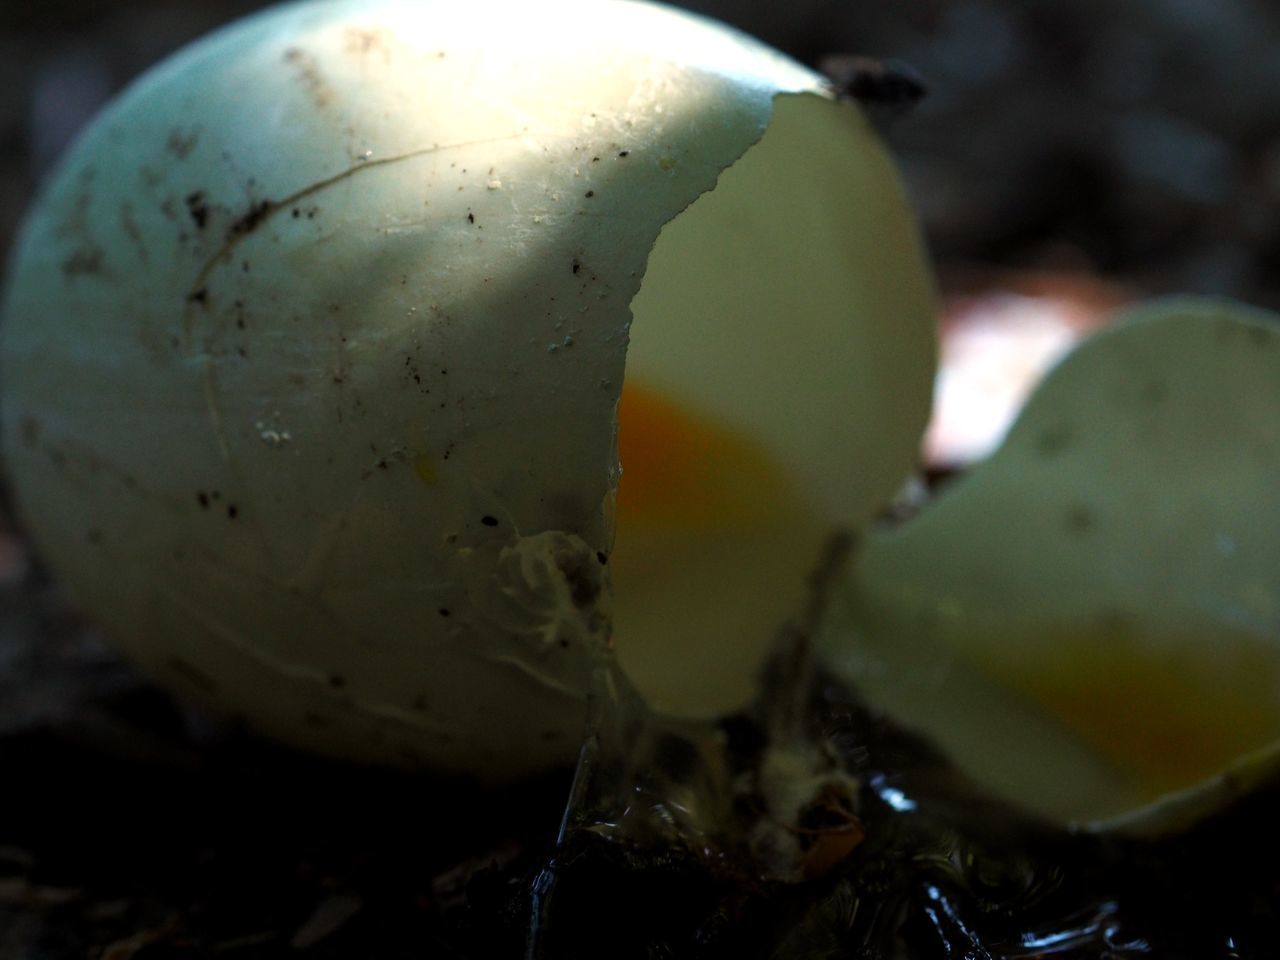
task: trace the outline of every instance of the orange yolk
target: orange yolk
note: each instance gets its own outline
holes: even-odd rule
[[[1276,672],[1272,655],[1262,644],[1241,636],[1238,641],[1214,646],[1187,639],[1159,657],[1131,627],[1047,638],[1046,646],[1055,653],[1045,662],[1019,669],[1016,663],[988,661],[988,667],[1074,730],[1119,767],[1137,773],[1150,785],[1152,798],[1164,792],[1186,787],[1224,767],[1234,758],[1267,745],[1280,725],[1280,707],[1274,700]],[[1187,651],[1202,651],[1194,658]]]
[[[776,638],[778,627],[803,606],[810,561],[818,556],[825,531],[783,464],[748,433],[683,406],[677,398],[631,380],[624,385],[619,405],[619,454],[622,470],[616,493],[617,538],[609,562],[615,587],[614,616],[619,658],[626,673],[655,708],[686,716],[712,716],[742,707],[757,691],[758,672]]]
[[[635,525],[658,529],[672,527],[707,530],[743,526],[768,517],[786,495],[788,484],[780,468],[761,447],[734,429],[687,410],[653,388],[625,383],[619,404],[619,456],[623,472],[616,492],[619,526]]]

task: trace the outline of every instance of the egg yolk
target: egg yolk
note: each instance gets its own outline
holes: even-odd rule
[[[617,489],[616,541],[610,560],[614,585],[614,634],[619,658],[631,679],[656,708],[683,715],[708,716],[742,707],[758,689],[758,673],[782,625],[804,607],[806,577],[817,557],[826,534],[786,466],[742,430],[693,409],[656,387],[627,381],[620,400],[618,445],[622,472]]]
[[[743,431],[694,410],[653,386],[627,381],[619,402],[619,457],[623,471],[617,490],[617,543],[610,561],[616,586],[615,637],[624,667],[654,705],[674,712],[705,715],[742,706],[756,689],[758,670],[780,625],[802,608],[805,578],[826,534],[782,463]],[[1271,653],[1245,638],[1225,644],[1173,643],[1184,655],[1171,655],[1168,638],[1149,643],[1131,627],[1116,628],[975,647],[984,667],[1089,744],[1118,771],[1124,771],[1148,799],[1188,786],[1221,769],[1234,758],[1267,745],[1280,727],[1280,705],[1274,696],[1275,670]]]
[[[1121,625],[1092,632],[1047,637],[1034,645],[1038,663],[1020,663],[1018,653],[1008,647],[1000,661],[988,660],[987,668],[1073,730],[1119,770],[1133,776],[1150,801],[1169,791],[1185,788],[1221,770],[1238,757],[1268,745],[1280,727],[1280,705],[1276,699],[1277,670],[1273,653],[1259,640],[1239,633],[1210,644],[1198,637],[1146,638],[1136,627]]]
[[[768,517],[770,506],[789,495],[787,480],[768,454],[738,431],[689,410],[652,387],[625,384],[618,407],[619,457],[623,471],[616,495],[619,527],[633,528],[641,526],[704,531],[748,525]]]

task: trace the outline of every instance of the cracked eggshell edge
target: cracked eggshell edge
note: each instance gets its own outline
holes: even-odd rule
[[[656,234],[764,134],[777,93],[826,93],[821,79],[751,40],[690,15],[645,4],[568,2],[471,8],[449,3],[299,3],[260,13],[192,46],[138,80],[88,129],[47,186],[10,263],[1,363],[6,467],[24,520],[54,570],[130,656],[159,678],[282,740],[330,753],[507,780],[567,759],[576,748],[587,675],[607,635],[606,575],[595,558],[609,547],[617,401],[633,298]]]

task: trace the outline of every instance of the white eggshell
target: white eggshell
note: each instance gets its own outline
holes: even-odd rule
[[[613,0],[484,3],[345,0],[279,6],[208,37],[145,75],[100,117],[58,170],[28,222],[11,264],[1,361],[5,460],[21,514],[49,564],[125,652],[161,679],[286,742],[352,758],[420,764],[491,779],[520,776],[570,758],[577,746],[587,675],[611,635],[607,568],[617,467],[615,418],[634,298],[658,233],[760,139],[777,109],[841,150],[789,151],[782,189],[816,197],[830,180],[843,206],[818,210],[817,246],[792,250],[790,231],[776,277],[789,276],[788,257],[818,262],[817,275],[857,270],[848,247],[825,248],[834,232],[900,255],[892,269],[795,344],[812,353],[840,329],[824,378],[864,340],[857,310],[885,308],[904,284],[904,318],[878,317],[869,364],[887,371],[837,398],[901,389],[907,418],[924,421],[930,372],[929,285],[893,173],[855,108],[832,100],[817,76],[734,31],[668,8]],[[903,476],[915,436],[889,443],[896,452],[852,511],[865,515]],[[736,316],[697,316],[712,332],[699,362],[712,363]],[[826,422],[803,446],[811,459],[831,440]],[[846,448],[879,433],[873,420],[851,430]],[[765,442],[794,446],[776,414]],[[765,184],[750,182],[735,193],[744,210]],[[824,501],[839,483],[823,473]],[[682,401],[707,405],[695,388]]]

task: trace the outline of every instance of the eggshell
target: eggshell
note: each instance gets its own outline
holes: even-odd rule
[[[893,171],[855,107],[835,101],[818,76],[730,29],[666,7],[610,0],[486,4],[341,0],[278,6],[213,34],[146,74],[105,111],[61,164],[29,219],[11,264],[0,364],[6,466],[22,517],[49,565],[123,650],[162,681],[283,741],[345,757],[414,764],[495,780],[520,776],[572,758],[589,674],[612,638],[609,580],[617,459],[616,417],[634,299],[659,232],[764,137],[775,160],[729,191],[728,248],[790,216],[797,222],[753,260],[784,286],[798,263],[809,277],[860,271],[859,250],[881,250],[891,269],[819,291],[821,323],[806,334],[809,314],[698,312],[673,319],[707,327],[660,381],[686,405],[715,408],[798,468],[820,504],[836,502],[863,436],[879,468],[866,492],[843,500],[839,519],[868,513],[909,468],[914,439],[878,445],[879,421],[825,417],[807,435],[768,398],[780,379],[761,380],[758,397],[705,384],[777,368],[784,384],[811,366],[827,382],[854,356],[838,405],[901,390],[904,417],[924,421],[930,368],[929,284]],[[707,271],[717,267],[715,233],[696,239]],[[644,365],[663,374],[661,322],[654,321],[657,350]],[[869,310],[874,352],[856,357]],[[763,191],[807,201],[778,212]],[[795,354],[770,354],[784,329]],[[904,316],[883,313],[904,287]],[[713,375],[719,354],[747,356]],[[653,599],[679,618],[682,599]],[[797,578],[808,557],[788,561]]]
[[[1170,299],[1134,311],[1069,355],[1032,396],[1000,449],[907,523],[869,538],[858,571],[829,615],[823,645],[830,663],[882,709],[933,739],[979,782],[1052,819],[1098,828],[1157,833],[1183,827],[1246,792],[1280,766],[1280,409],[1280,328],[1274,315],[1220,300]]]

